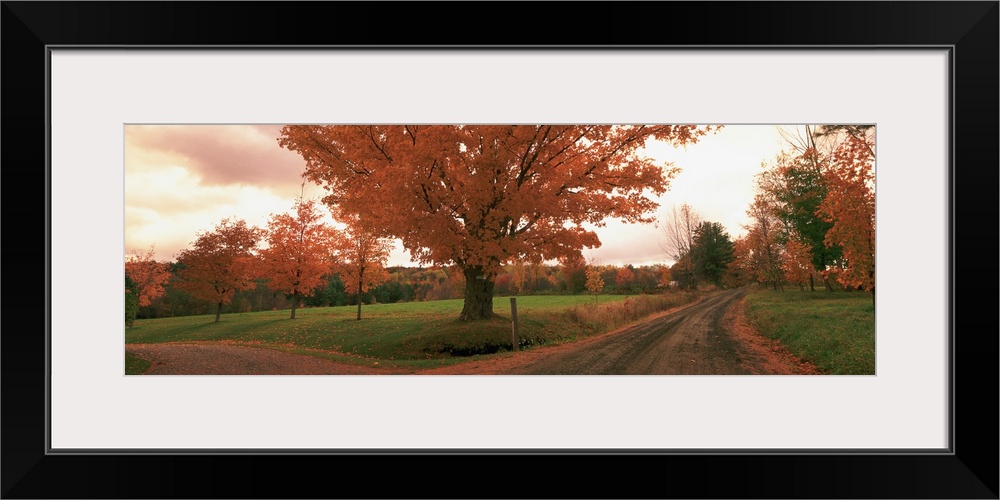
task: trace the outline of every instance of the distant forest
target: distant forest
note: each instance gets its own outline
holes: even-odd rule
[[[362,304],[459,299],[464,296],[465,277],[459,269],[445,267],[415,268],[411,267],[389,267],[389,279],[361,295]],[[508,265],[496,279],[496,296],[547,294],[577,294],[588,293],[586,287],[585,263],[581,261],[576,263],[556,266],[538,264]],[[646,266],[636,267],[598,266],[605,285],[602,294],[629,294],[652,293],[667,286],[670,282],[669,268],[665,266]],[[164,288],[165,293],[151,300],[149,305],[140,306],[137,317],[141,319],[208,314],[215,313],[216,304],[196,297],[174,285],[178,279],[179,263],[170,262],[170,280]],[[254,289],[235,292],[231,303],[223,305],[221,313],[248,312],[289,309],[292,301],[283,292],[272,290],[265,279],[257,279]],[[359,298],[357,293],[348,293],[339,273],[323,277],[323,283],[303,299],[305,307],[320,307],[357,305]]]

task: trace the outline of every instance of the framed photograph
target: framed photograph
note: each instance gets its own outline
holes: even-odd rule
[[[37,233],[44,213],[43,246],[12,267],[47,271],[36,301],[7,309],[10,321],[33,312],[46,319],[34,335],[17,335],[13,322],[3,340],[3,497],[170,496],[300,497],[327,480],[289,483],[311,461],[350,479],[375,466],[394,478],[382,486],[341,479],[328,496],[384,496],[825,497],[884,497],[998,498],[996,428],[975,422],[996,422],[996,333],[996,312],[977,309],[973,296],[995,297],[995,253],[968,239],[974,226],[996,228],[998,2],[938,3],[634,4],[663,12],[654,18],[611,4],[601,7],[631,18],[629,29],[613,26],[604,35],[560,45],[496,43],[484,32],[469,31],[461,14],[443,6],[359,4],[325,6],[310,3],[114,4],[4,2],[4,161],[10,186],[44,188],[45,198],[8,204],[8,234]],[[878,275],[875,368],[859,375],[803,376],[367,376],[124,376],[121,277],[128,219],[165,217],[164,213],[128,211],[128,189],[126,156],[139,154],[175,168],[192,140],[217,147],[222,135],[186,134],[136,153],[127,138],[156,127],[233,127],[339,123],[396,124],[411,122],[440,124],[511,123],[677,123],[739,127],[806,124],[862,124],[874,127]],[[201,180],[160,177],[146,184],[150,198],[169,184],[173,209],[192,219],[196,200],[234,211],[234,196],[223,190],[201,191]],[[410,30],[383,32],[382,21],[419,15],[461,31],[461,45],[446,45]],[[676,21],[703,18],[724,5],[732,22],[755,26],[752,33]],[[555,469],[588,479],[582,482],[544,481],[551,490],[526,493],[520,475],[552,476]],[[231,134],[221,154],[240,157],[238,137]],[[623,481],[622,468],[656,472]],[[519,18],[512,10],[496,20]],[[261,189],[245,181],[238,189]]]

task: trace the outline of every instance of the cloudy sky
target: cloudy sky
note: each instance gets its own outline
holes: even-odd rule
[[[281,125],[129,125],[125,127],[125,253],[155,245],[157,260],[172,260],[195,240],[198,232],[209,230],[225,217],[240,217],[252,225],[265,226],[270,214],[288,212],[302,190],[304,163],[299,155],[276,145]],[[761,171],[761,162],[773,160],[783,143],[774,125],[728,125],[719,132],[681,150],[658,143],[650,146],[647,153],[655,159],[670,162],[681,169],[660,201],[658,219],[662,221],[671,207],[687,201],[704,220],[722,223],[734,238],[744,232],[742,225],[747,223],[746,210],[752,198],[754,175]],[[655,264],[669,261],[660,246],[664,239],[661,228],[654,225],[628,225],[610,219],[605,227],[596,229],[603,245],[596,249],[584,249],[584,256],[605,264]],[[398,244],[390,259],[390,265],[412,265],[408,253]],[[306,182],[304,189],[305,198],[320,198],[323,194],[322,187]]]

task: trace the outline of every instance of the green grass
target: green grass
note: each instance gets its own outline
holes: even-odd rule
[[[125,375],[136,375],[141,374],[150,369],[151,363],[148,361],[130,353],[125,353]]]
[[[476,356],[509,351],[511,346],[510,300],[506,297],[495,297],[494,304],[495,319],[463,323],[457,320],[462,308],[463,300],[452,300],[371,305],[362,307],[362,320],[355,320],[356,306],[298,309],[295,320],[288,319],[289,311],[274,311],[223,315],[219,323],[214,323],[214,315],[136,320],[134,327],[125,329],[126,343],[149,343],[203,341],[225,341],[258,346],[323,357],[353,364],[370,364],[375,358],[388,367],[425,368],[469,360]],[[636,305],[653,300],[642,297],[665,297],[652,306],[664,309],[693,300],[694,295],[677,293],[658,296],[600,296],[599,305],[595,306],[593,296],[525,296],[517,298],[520,343],[523,348],[568,341],[611,330],[631,315],[653,313]],[[628,310],[629,314],[614,313],[615,310]]]
[[[831,374],[856,374],[875,375],[875,332],[874,309],[870,292],[830,292],[772,291],[752,291],[746,298],[746,315],[751,324],[762,334],[780,341],[793,353]]]

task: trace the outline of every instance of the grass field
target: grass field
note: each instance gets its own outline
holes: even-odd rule
[[[125,375],[141,374],[150,368],[151,365],[149,361],[128,353],[125,354]]]
[[[780,341],[792,352],[831,374],[875,374],[875,332],[874,309],[870,292],[842,293],[787,291],[782,292],[766,290],[750,292],[746,298],[746,315],[752,325],[762,334]]]
[[[214,315],[137,320],[134,326],[125,330],[125,343],[145,343],[203,341],[225,341],[248,344],[319,356],[350,363],[367,363],[376,358],[385,366],[416,367],[438,366],[466,360],[471,356],[485,355],[512,349],[509,297],[494,298],[494,310],[499,316],[492,320],[467,323],[457,320],[462,308],[463,300],[451,300],[372,305],[363,307],[361,321],[355,320],[356,306],[298,309],[295,320],[288,319],[289,311],[274,311],[223,315],[219,323],[214,323]],[[656,312],[693,301],[696,295],[676,292],[659,295],[619,296],[602,295],[595,306],[594,296],[526,296],[517,298],[520,346],[524,348],[568,341],[608,331]]]

